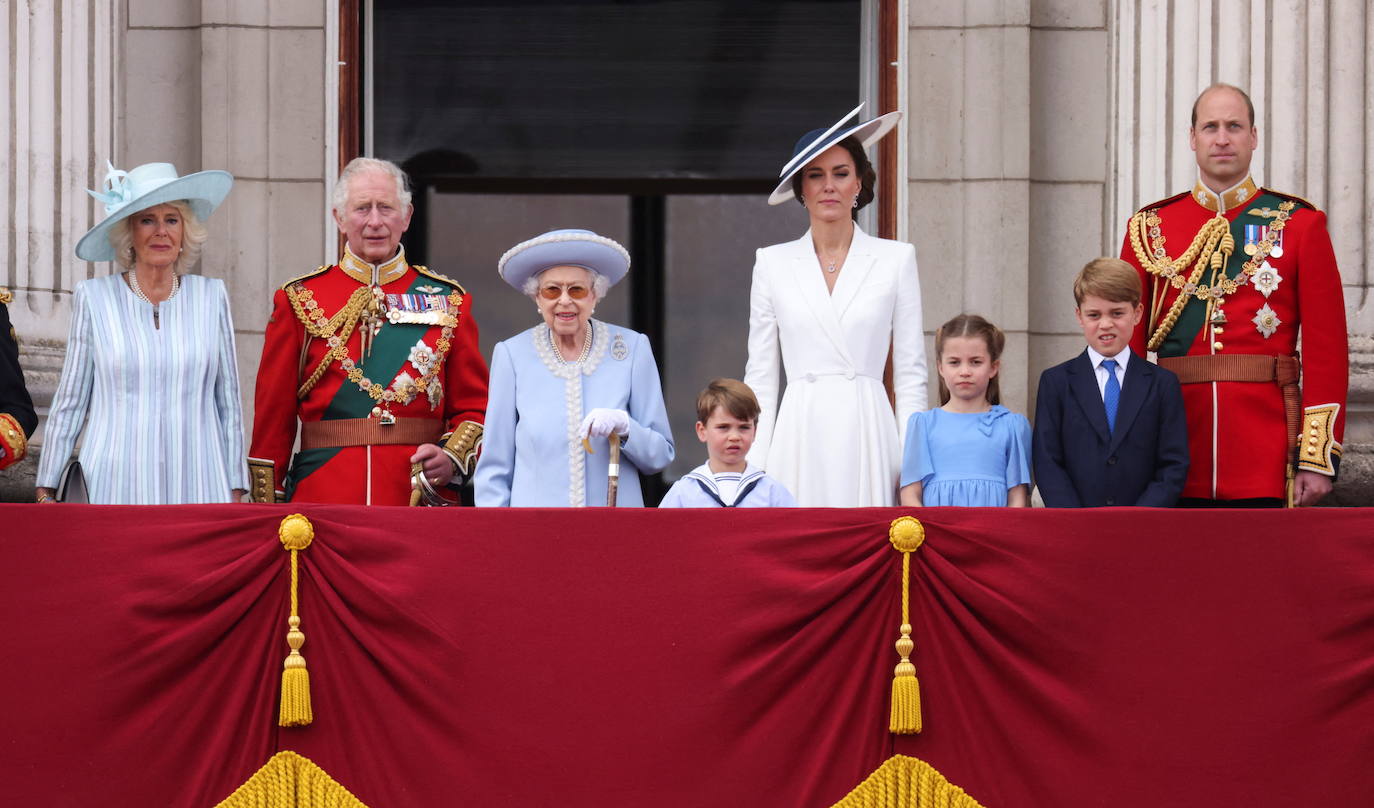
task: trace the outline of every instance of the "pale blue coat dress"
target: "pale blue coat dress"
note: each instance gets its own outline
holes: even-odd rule
[[[591,320],[592,345],[584,363],[565,363],[552,347],[548,326],[542,323],[498,344],[493,351],[483,443],[474,483],[477,506],[573,507],[606,505],[609,447],[607,438],[592,439],[593,455],[585,452],[578,429],[586,413],[597,407],[626,410],[632,422],[621,448],[617,506],[635,507],[644,505],[637,472],[654,473],[667,467],[676,455],[658,372],[647,337],[627,328]]]
[[[924,506],[998,507],[1007,505],[1008,491],[1017,485],[1030,483],[1031,429],[1026,417],[994,404],[988,411],[981,413],[952,413],[939,408],[912,414],[907,425],[900,486],[922,482],[921,500]]]
[[[229,501],[231,489],[248,489],[236,351],[227,293],[223,281],[195,275],[182,275],[177,295],[159,305],[160,328],[154,328],[152,305],[134,295],[119,273],[80,282],[74,290],[72,320],[61,378],[46,423],[36,486],[54,489],[84,427],[79,457],[92,504],[173,504]]]

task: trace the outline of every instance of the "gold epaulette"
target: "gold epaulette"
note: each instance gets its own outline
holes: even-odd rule
[[[1161,208],[1166,206],[1185,197],[1191,198],[1191,191],[1184,191],[1142,207],[1138,212],[1143,212]]]
[[[323,265],[312,271],[293,278],[282,284],[281,288],[284,289],[295,283],[317,276],[329,270],[332,267],[328,265]]]
[[[7,288],[0,287],[0,304],[9,305],[13,300],[13,292]]]
[[[1293,201],[1304,207],[1316,211],[1320,211],[1317,206],[1304,198],[1291,194],[1279,191],[1266,187],[1261,187],[1262,192],[1274,195],[1284,199]]]
[[[466,296],[468,294],[464,288],[455,280],[431,270],[425,266],[412,264],[411,266],[417,273],[453,286],[459,294]]]

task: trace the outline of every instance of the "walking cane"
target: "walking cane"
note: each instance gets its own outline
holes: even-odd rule
[[[615,507],[617,498],[619,471],[619,462],[621,438],[618,433],[613,432],[609,437],[610,454],[608,468],[607,507]]]
[[[615,507],[617,498],[619,471],[619,462],[621,437],[618,433],[613,432],[608,438],[610,450],[608,469],[607,507]],[[584,436],[583,445],[587,453],[595,454],[588,438]]]

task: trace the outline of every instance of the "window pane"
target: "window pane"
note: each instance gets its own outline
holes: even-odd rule
[[[808,227],[806,214],[797,204],[769,207],[763,198],[733,195],[669,196],[667,211],[667,237],[665,293],[666,309],[665,352],[667,356],[664,384],[668,412],[677,441],[677,457],[665,474],[671,481],[706,461],[705,448],[695,437],[695,400],[710,379],[721,376],[742,379],[747,355],[750,286],[756,249],[801,237]]]
[[[401,162],[427,152],[447,175],[492,178],[683,178],[746,179],[775,177],[800,134],[829,123],[858,103],[860,0],[582,0],[573,3],[512,0],[455,3],[418,0],[374,0],[374,154]]]

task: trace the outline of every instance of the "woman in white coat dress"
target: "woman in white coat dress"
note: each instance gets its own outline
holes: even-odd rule
[[[863,149],[893,129],[901,113],[893,112],[867,122],[852,123],[862,104],[827,130],[816,130],[801,137],[768,202],[775,205],[796,197],[809,214],[810,228],[800,239],[758,250],[752,278],[749,351],[744,381],[754,390],[762,410],[749,459],[792,491],[801,507],[895,505],[901,458],[901,430],[912,413],[927,406],[926,371],[919,282],[913,245],[867,236],[854,222],[857,211],[873,199],[874,172]],[[890,345],[892,352],[896,410],[895,415],[882,380]],[[786,390],[779,404],[779,368],[786,371]]]

